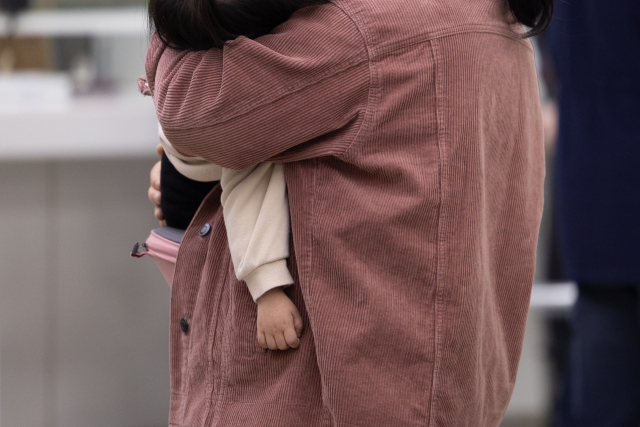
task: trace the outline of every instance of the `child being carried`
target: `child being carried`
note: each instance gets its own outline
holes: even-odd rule
[[[289,211],[283,165],[267,162],[239,171],[223,168],[208,162],[204,159],[184,156],[174,149],[159,126],[160,141],[164,150],[161,171],[162,210],[168,226],[185,229],[203,199],[219,180],[222,188],[221,201],[231,256],[237,278],[246,282],[250,293],[257,304],[257,338],[260,345],[271,350],[297,348],[302,330],[302,320],[298,310],[281,288],[294,283],[285,263],[289,253]],[[295,10],[323,2],[311,0],[208,0],[201,2],[186,2],[182,0],[150,0],[149,12],[157,34],[164,43],[173,48],[199,50],[222,47],[225,41],[234,39],[240,35],[252,38],[267,34],[276,26],[288,19]],[[143,94],[152,95],[145,79],[141,78],[138,86]]]

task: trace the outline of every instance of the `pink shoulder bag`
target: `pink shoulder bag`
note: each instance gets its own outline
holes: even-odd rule
[[[179,248],[184,234],[184,230],[168,227],[161,227],[151,231],[151,232],[144,244],[136,243],[131,252],[131,256],[137,258],[148,256],[156,263],[168,284],[171,287],[173,280],[176,260]]]

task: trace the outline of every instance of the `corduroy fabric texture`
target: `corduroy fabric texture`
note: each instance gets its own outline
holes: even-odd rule
[[[242,38],[206,52],[169,51],[154,37],[148,54],[147,74],[161,125],[172,144],[184,155],[199,156],[224,167],[239,169],[267,160],[285,162],[292,228],[290,267],[295,284],[286,291],[300,310],[305,326],[299,349],[282,352],[263,351],[256,341],[256,306],[245,286],[235,279],[223,223],[219,186],[207,196],[186,232],[178,257],[171,299],[171,426],[271,427],[370,426],[497,427],[509,402],[518,366],[531,287],[543,197],[544,159],[537,82],[531,45],[519,36],[525,29],[512,23],[501,2],[490,0],[335,0],[331,4],[303,9],[269,35],[253,40]],[[197,231],[206,222],[212,231],[203,238]]]

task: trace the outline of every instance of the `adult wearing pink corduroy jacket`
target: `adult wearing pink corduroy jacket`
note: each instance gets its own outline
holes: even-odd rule
[[[295,284],[285,290],[301,313],[305,327],[299,348],[286,351],[264,351],[256,341],[256,307],[245,285],[236,280],[228,248],[218,186],[207,196],[187,230],[177,260],[171,299],[171,387],[170,424],[174,426],[296,426],[410,426],[497,427],[507,407],[517,372],[534,269],[537,234],[542,211],[544,166],[541,118],[532,47],[506,4],[495,0],[333,0],[327,4],[303,8],[268,35],[252,40],[241,36],[218,49],[183,51],[168,49],[155,35],[149,48],[146,71],[160,123],[173,146],[183,155],[199,157],[227,168],[241,169],[265,161],[284,162],[290,207],[292,235],[289,265]],[[550,1],[510,0],[518,19],[542,30],[550,15]]]

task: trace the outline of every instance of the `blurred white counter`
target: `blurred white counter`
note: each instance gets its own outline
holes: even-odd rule
[[[2,129],[0,148],[0,161],[25,160],[115,158],[147,157],[155,156],[155,147],[158,143],[156,115],[151,98],[141,96],[132,88],[132,95],[99,95],[72,97],[60,111],[33,110],[29,112],[21,111],[9,112],[5,111],[0,113],[0,129]]]
[[[113,7],[110,8],[30,10],[18,15],[14,29],[17,36],[92,36],[96,37],[111,36],[137,36],[149,32],[148,21],[145,9],[138,7]],[[6,13],[0,13],[0,36],[5,36],[8,31],[8,19]]]
[[[558,313],[559,314],[568,313],[575,303],[578,295],[578,289],[574,282],[563,282],[561,283],[553,283],[547,284],[539,283],[533,285],[530,303],[531,310],[538,310],[550,314]]]

